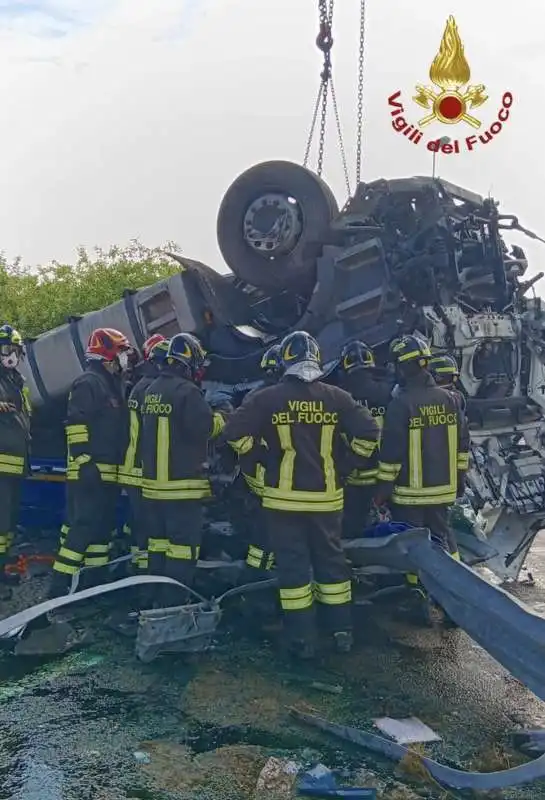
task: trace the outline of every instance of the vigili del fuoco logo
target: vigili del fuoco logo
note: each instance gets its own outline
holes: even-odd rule
[[[470,85],[471,71],[465,56],[463,46],[454,17],[448,18],[438,52],[430,67],[429,77],[434,87],[417,84],[412,101],[427,112],[416,122],[408,122],[400,89],[388,98],[393,130],[414,144],[420,144],[424,138],[424,133],[433,123],[448,126],[459,125],[479,131],[459,139],[448,139],[448,143],[444,143],[445,137],[429,138],[426,143],[427,149],[433,152],[439,151],[448,154],[474,150],[492,141],[502,130],[509,118],[514,96],[508,91],[504,92],[495,120],[483,131],[483,123],[477,115],[489,100],[484,84]]]

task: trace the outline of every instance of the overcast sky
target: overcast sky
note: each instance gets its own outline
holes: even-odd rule
[[[28,263],[73,259],[75,246],[121,244],[136,236],[152,247],[174,238],[186,254],[224,270],[215,235],[216,213],[224,191],[239,173],[256,162],[279,158],[301,161],[318,81],[320,61],[315,44],[317,29],[316,0],[0,0],[0,147],[4,155],[3,190],[0,195],[0,245],[10,257],[20,254]],[[504,211],[517,214],[523,224],[544,235],[545,43],[542,0],[520,0],[516,4],[492,0],[367,0],[367,29],[363,179],[430,174],[433,158],[423,145],[414,146],[391,129],[387,97],[400,88],[412,122],[425,115],[411,100],[416,82],[429,84],[428,71],[450,13],[456,18],[472,74],[471,83],[484,83],[490,100],[475,112],[487,128],[496,118],[503,92],[510,90],[515,97],[510,121],[492,142],[469,153],[438,157],[437,167],[442,176],[478,192],[498,198]],[[354,141],[359,0],[337,0],[333,60],[342,118],[349,153]],[[331,127],[324,175],[341,203],[345,200],[340,159]],[[449,134],[462,140],[474,132],[464,123],[448,129],[434,122],[425,137]],[[545,245],[528,245],[533,272],[545,261]]]

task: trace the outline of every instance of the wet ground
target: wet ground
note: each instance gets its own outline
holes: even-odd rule
[[[412,775],[397,773],[393,764],[302,727],[288,716],[290,706],[314,712],[331,720],[372,730],[373,718],[418,716],[444,738],[441,744],[426,746],[426,752],[449,765],[486,771],[505,768],[524,760],[510,747],[509,733],[523,726],[545,726],[545,707],[460,631],[419,630],[401,623],[386,609],[370,618],[364,606],[360,611],[358,651],[348,657],[328,656],[313,667],[292,666],[269,644],[226,631],[214,652],[197,657],[167,656],[145,665],[134,659],[132,641],[108,630],[98,618],[85,622],[92,639],[63,657],[44,659],[0,654],[0,800],[255,800],[258,775],[271,756],[310,765],[317,760],[344,773],[344,782],[378,786],[379,797],[392,799],[458,797]],[[545,534],[541,534],[528,562],[537,585],[517,588],[518,597],[537,607],[545,601]],[[34,578],[16,591],[14,599],[0,607],[2,617],[31,602],[43,591],[44,579]],[[545,783],[494,795],[506,798],[545,798]],[[343,687],[339,695],[309,686],[313,681]]]

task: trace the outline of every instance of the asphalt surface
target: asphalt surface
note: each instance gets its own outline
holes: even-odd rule
[[[254,797],[258,775],[271,756],[310,765],[317,760],[340,771],[344,782],[378,786],[380,798],[455,797],[414,774],[407,774],[375,756],[301,727],[288,716],[291,705],[352,726],[372,729],[374,718],[418,716],[442,737],[442,743],[425,746],[428,755],[452,766],[483,771],[506,768],[524,760],[510,745],[510,733],[522,727],[545,727],[545,706],[509,675],[462,632],[410,627],[393,606],[371,611],[365,606],[358,610],[358,647],[349,657],[326,655],[314,666],[294,666],[268,641],[245,635],[246,623],[227,628],[212,653],[187,657],[167,656],[145,665],[135,659],[131,640],[111,631],[104,622],[112,607],[73,624],[87,636],[77,648],[62,656],[45,658],[0,654],[0,800],[243,800]],[[527,563],[536,585],[515,587],[514,594],[538,610],[545,609],[545,534],[540,534]],[[0,617],[38,601],[48,579],[35,577],[18,587],[11,601],[0,604]],[[545,782],[495,795],[506,798],[545,798]],[[310,685],[314,682],[343,688],[338,695]]]

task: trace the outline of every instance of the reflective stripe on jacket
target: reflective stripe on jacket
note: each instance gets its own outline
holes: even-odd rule
[[[288,511],[330,512],[343,509],[343,491],[339,467],[346,445],[342,438],[343,434],[352,452],[359,457],[362,468],[373,454],[378,436],[378,427],[368,412],[357,404],[348,393],[337,387],[319,382],[307,383],[286,376],[279,384],[254,392],[227,421],[221,440],[229,443],[238,454],[248,453],[261,438],[266,444],[265,470],[262,503],[265,508]]]
[[[379,494],[390,497],[397,505],[450,505],[456,498],[458,485],[469,464],[469,431],[458,401],[448,390],[438,387],[428,372],[423,372],[392,400],[385,415],[377,477]]]
[[[106,371],[100,362],[91,361],[81,375],[74,381],[68,400],[66,427],[67,445],[68,449],[67,480],[78,480],[79,474],[80,456],[87,456],[98,468],[104,482],[117,482],[119,467],[126,451],[128,438],[128,415],[121,378]]]
[[[208,440],[220,434],[224,423],[221,414],[213,412],[198,387],[175,371],[165,368],[147,388],[141,407],[142,421],[141,455],[142,463],[142,494],[145,498],[157,500],[198,500],[211,496],[210,484],[205,474]]]

